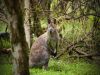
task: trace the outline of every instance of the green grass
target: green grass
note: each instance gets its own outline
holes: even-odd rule
[[[90,64],[84,61],[77,61],[73,63],[68,63],[64,61],[58,60],[60,61],[56,60],[50,60],[49,67],[47,71],[46,71],[42,69],[31,69],[30,71],[31,75],[34,75],[32,74],[37,75],[100,75],[100,71],[98,66],[94,64]]]
[[[30,75],[100,75],[100,67],[99,69],[100,65],[99,66],[95,64],[91,63],[91,64],[84,60],[77,60],[73,62],[67,61],[58,60],[50,59],[49,66],[47,71],[42,69],[36,68],[30,69]],[[3,55],[1,56],[0,54],[0,75],[12,75],[12,66],[13,65],[9,64],[8,60],[9,58],[7,56]]]
[[[10,59],[8,55],[0,55],[0,75],[12,75],[12,66],[13,65],[9,64]]]
[[[12,69],[10,64],[0,64],[0,75],[12,75]]]

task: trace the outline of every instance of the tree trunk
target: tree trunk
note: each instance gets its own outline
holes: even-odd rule
[[[50,15],[51,11],[50,13],[51,4],[51,0],[48,0],[47,5],[47,11],[48,9],[47,15],[47,19],[51,18],[50,17]]]
[[[38,13],[39,15],[39,11],[37,9],[38,4],[35,0],[31,0],[31,11],[33,12],[32,15],[33,26],[32,27],[32,31],[37,37],[41,35],[42,34],[42,30],[40,21],[39,17]]]
[[[42,30],[39,18],[37,13],[36,10],[33,14],[34,23],[33,24],[33,31],[34,33],[37,37],[41,35],[42,34]]]
[[[10,22],[11,39],[12,47],[13,62],[13,75],[29,75],[29,71],[28,58],[28,53],[27,55],[28,51],[27,53],[28,49],[28,46],[26,42],[24,30],[24,13],[23,15],[24,11],[24,0],[4,0],[7,8],[9,12],[10,16],[9,18]]]
[[[29,50],[30,48],[30,43],[31,45],[30,41],[31,43],[30,30],[30,23],[31,25],[30,20],[30,1],[29,0],[25,0],[25,17],[24,26],[26,38],[26,40],[28,44]]]

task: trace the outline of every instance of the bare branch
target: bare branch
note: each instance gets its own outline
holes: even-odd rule
[[[80,42],[86,39],[87,37],[88,36],[92,35],[91,34],[91,33],[90,31],[87,35],[87,36],[86,36],[82,38],[78,41],[77,41],[69,46],[63,51],[58,55],[55,57],[57,59],[62,56],[65,52],[70,52],[70,50],[68,49],[72,48]]]
[[[1,21],[7,24],[8,25],[9,24],[7,19],[6,19],[2,17],[0,17],[0,21]]]
[[[75,49],[73,49],[74,51],[80,54],[84,55],[88,55],[88,54],[82,51]]]
[[[77,17],[72,17],[67,15],[69,14],[62,16],[61,16],[56,20],[59,20],[63,18],[63,19],[70,20],[74,19],[75,20],[82,18],[86,16],[93,16],[100,17],[100,14],[90,13],[86,14],[84,14]]]
[[[73,55],[68,57],[68,58],[75,57],[81,58],[84,57],[89,57],[96,56],[100,56],[100,54],[98,53],[94,53],[96,52],[90,54],[84,55]]]

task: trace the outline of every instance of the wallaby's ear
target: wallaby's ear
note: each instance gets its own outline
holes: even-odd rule
[[[56,24],[56,19],[54,17],[54,24]]]
[[[50,18],[48,18],[48,24],[52,23],[51,22]]]

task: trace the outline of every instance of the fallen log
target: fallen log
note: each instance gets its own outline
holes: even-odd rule
[[[99,53],[93,52],[95,53],[91,53],[86,55],[72,55],[67,58],[76,57],[80,58],[85,57],[91,57],[96,56],[100,56],[100,53]]]
[[[11,48],[5,49],[7,48],[2,48],[4,49],[0,49],[0,54],[11,54]]]

